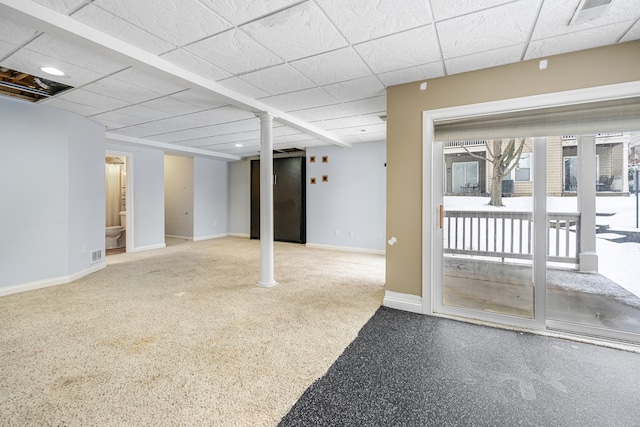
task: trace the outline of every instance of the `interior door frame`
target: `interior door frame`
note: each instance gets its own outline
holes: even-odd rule
[[[442,300],[436,285],[442,272],[442,262],[438,255],[441,250],[441,236],[436,231],[440,216],[443,173],[442,158],[442,144],[434,144],[435,123],[442,120],[450,120],[483,115],[506,113],[518,110],[526,110],[626,98],[640,95],[640,82],[625,83],[560,92],[439,109],[423,111],[422,207],[422,312],[429,315],[462,317],[469,318],[468,310],[452,308],[443,313],[435,302]],[[505,315],[482,313],[475,310],[473,318],[483,321],[534,330],[545,330],[547,326],[545,311],[546,303],[546,282],[543,278],[546,274],[546,262],[536,262],[534,266],[534,285],[544,282],[545,286],[536,286],[534,305],[534,319],[524,319]],[[546,191],[538,191],[534,197],[534,218],[546,217]],[[546,244],[534,244],[534,259],[546,259]],[[536,161],[534,165],[534,177],[541,175],[546,178],[546,162]],[[546,158],[545,143],[534,144],[534,158],[541,159]],[[546,226],[546,221],[537,221],[537,226],[534,236],[547,235],[536,230]],[[562,329],[571,332],[571,326]]]

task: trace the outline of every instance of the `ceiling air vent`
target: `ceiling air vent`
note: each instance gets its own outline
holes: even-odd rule
[[[613,0],[581,0],[572,18],[568,24],[571,25],[580,23],[600,17],[608,8]]]

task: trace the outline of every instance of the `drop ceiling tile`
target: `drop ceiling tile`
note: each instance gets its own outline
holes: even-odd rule
[[[316,122],[312,122],[312,124],[322,129],[332,131],[332,130],[365,126],[381,124],[385,123],[376,115],[362,115],[360,116],[354,116],[320,121]]]
[[[376,97],[385,94],[385,86],[380,82],[376,76],[369,76],[361,78],[347,81],[325,86],[322,88],[325,90],[336,98],[343,102],[353,101],[361,99]]]
[[[340,102],[321,88],[312,88],[295,92],[260,99],[260,101],[282,111],[286,112],[335,104]]]
[[[152,137],[149,139],[153,139],[152,135],[158,135],[183,130],[190,128],[191,124],[184,124],[184,122],[177,118],[171,118],[167,119],[136,125],[121,129],[118,129],[118,133],[122,133],[127,135],[139,137]]]
[[[389,86],[401,84],[444,76],[444,72],[442,62],[440,61],[431,63],[389,72],[379,74],[378,76],[387,87]]]
[[[0,40],[13,45],[20,46],[38,34],[38,31],[32,28],[15,22],[7,18],[0,16]]]
[[[299,2],[299,0],[262,0],[258,1],[254,0],[202,0],[203,3],[210,7],[223,17],[231,22],[235,25],[239,25],[259,18]]]
[[[304,2],[297,5],[261,19],[242,26],[241,29],[270,50],[278,55],[286,61],[290,61],[347,46],[346,41],[315,3],[311,2]]]
[[[449,59],[445,61],[447,74],[456,74],[485,68],[489,68],[501,65],[517,62],[521,59],[525,44],[519,44],[495,50]]]
[[[203,107],[200,109],[209,109],[223,106],[228,104],[229,102],[208,92],[201,91],[197,89],[190,89],[182,92],[172,94],[171,97],[198,107]]]
[[[539,0],[534,1],[519,1],[437,23],[437,28],[444,58],[446,59],[463,56],[526,42],[533,28],[539,7]]]
[[[217,124],[200,128],[198,130],[202,132],[207,136],[218,135],[222,135],[255,130],[259,130],[261,126],[259,118],[255,117],[245,119]]]
[[[18,46],[8,43],[5,42],[0,40],[0,58],[1,58],[8,55],[12,52],[18,48]]]
[[[256,99],[265,97],[270,95],[269,93],[241,79],[237,77],[233,77],[216,82],[227,88],[245,96]]]
[[[80,104],[72,102],[59,98],[49,98],[47,101],[39,102],[40,105],[51,107],[68,111],[75,113],[84,117],[90,116],[104,112],[105,110],[95,107]]]
[[[59,59],[67,63],[106,75],[126,68],[129,66],[111,59],[104,55],[93,51],[87,48],[52,37],[45,33],[26,45],[25,48],[31,51]]]
[[[380,124],[366,125],[360,126],[340,129],[331,131],[334,135],[342,137],[343,136],[356,136],[361,137],[366,134],[377,133],[386,133],[386,123],[378,123]]]
[[[140,105],[159,111],[175,115],[179,114],[182,115],[200,111],[204,108],[179,100],[173,95],[171,96],[167,96],[151,100],[141,104]]]
[[[56,98],[75,103],[94,107],[104,111],[108,111],[125,107],[129,104],[128,102],[82,89],[75,89],[71,91],[67,91],[56,96]]]
[[[624,36],[620,41],[621,42],[625,42],[640,39],[640,19]]]
[[[21,49],[3,60],[2,65],[9,68],[27,73],[47,79],[53,79],[53,77],[41,71],[41,67],[48,66],[57,68],[65,72],[65,76],[56,76],[55,80],[61,83],[74,87],[83,85],[102,77],[102,74],[79,67],[65,62],[59,59],[24,49]]]
[[[148,89],[139,87],[133,84],[130,84],[111,76],[106,78],[96,81],[83,87],[86,91],[92,92],[131,103],[141,103],[161,96],[160,94]]]
[[[286,135],[274,137],[274,143],[283,144],[298,143],[317,139],[309,134],[303,133],[296,134]]]
[[[381,73],[406,68],[436,61],[440,59],[440,53],[432,25],[422,27],[360,44],[355,47],[365,61],[375,73]]]
[[[140,119],[140,122],[145,122],[159,120],[167,118],[176,115],[175,113],[168,113],[153,109],[143,105],[133,105],[115,111],[118,113],[127,115],[136,118]]]
[[[512,2],[514,0],[473,0],[469,1],[451,0],[435,0],[431,2],[434,18],[438,21],[472,13],[481,10]]]
[[[260,88],[273,95],[278,95],[284,93],[307,89],[315,86],[315,83],[310,80],[287,64],[283,64],[243,75],[241,79],[255,86]]]
[[[158,54],[169,51],[176,46],[110,13],[91,4],[90,4],[71,15],[74,19],[121,40],[135,46],[154,54]]]
[[[91,115],[91,119],[100,123],[106,126],[108,130],[113,130],[130,126],[138,124],[146,121],[146,120],[125,114],[113,111],[103,113],[92,116]]]
[[[359,115],[351,108],[344,104],[338,104],[334,105],[307,109],[291,112],[292,115],[303,121],[311,122],[349,117]]]
[[[188,89],[181,84],[175,83],[167,78],[158,77],[149,73],[144,72],[134,68],[130,68],[112,75],[110,77],[138,87],[152,91],[159,94],[165,95]]]
[[[385,95],[356,101],[343,104],[349,108],[355,113],[361,115],[377,113],[382,113],[386,112],[386,92]]]
[[[187,0],[164,0],[160,2],[108,0],[95,0],[93,4],[130,23],[164,40],[177,46],[182,46],[227,29],[231,26],[210,10],[197,1]]]
[[[324,85],[371,75],[371,71],[359,56],[355,52],[352,48],[349,47],[317,55],[291,62],[290,65],[302,73],[310,79],[320,85]]]
[[[231,74],[214,65],[183,49],[178,49],[162,55],[162,58],[174,64],[201,76],[214,81],[223,79],[233,76]]]
[[[615,44],[620,37],[620,24],[607,25],[609,26],[600,27],[569,34],[559,36],[555,36],[548,39],[538,40],[530,42],[525,55],[525,60],[560,54],[568,52],[580,50],[612,44]],[[634,21],[629,21],[629,26]]]
[[[164,133],[160,134],[156,134],[150,137],[155,141],[161,142],[172,143],[188,141],[202,138],[210,136],[209,132],[206,131],[205,128],[195,128],[191,129],[188,129],[171,132]]]
[[[317,0],[319,5],[336,25],[349,41],[354,44],[424,25],[432,22],[427,0],[405,0],[401,1],[393,0],[362,1],[326,0]]]
[[[85,4],[85,0],[33,0],[41,5],[49,8],[57,12],[67,15],[81,6]]]
[[[361,142],[365,143],[367,142],[386,141],[386,131],[382,132],[378,132],[364,133],[357,136],[357,137],[360,141]]]
[[[572,33],[621,22],[626,22],[632,19],[637,19],[640,15],[640,3],[636,0],[617,0],[612,2],[610,6],[603,15],[595,19],[572,25],[568,25],[576,9],[576,4],[562,0],[545,0],[539,18],[532,36],[534,40]],[[620,32],[621,36],[628,27],[620,26]]]
[[[245,141],[252,141],[260,139],[260,131],[250,131],[248,132],[243,132],[231,134],[211,136],[204,138],[182,142],[184,144],[193,147],[204,147],[222,144],[237,143]]]
[[[239,74],[279,64],[283,62],[280,58],[247,35],[243,32],[236,29],[232,29],[187,46],[186,49],[200,58],[217,66],[233,74]]]

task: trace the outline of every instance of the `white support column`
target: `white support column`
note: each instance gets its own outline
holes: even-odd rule
[[[596,169],[596,150],[595,135],[583,136],[578,139],[578,166],[579,176],[577,193],[578,195],[578,209],[580,213],[580,251],[579,255],[580,271],[585,272],[598,272],[598,258],[596,250],[596,183],[598,179]]]
[[[274,277],[274,234],[273,199],[273,145],[272,132],[273,116],[267,113],[259,115],[261,123],[261,141],[260,164],[260,236],[261,258],[261,275],[258,286],[265,287],[271,287],[276,285]]]
[[[622,156],[622,192],[627,193],[629,190],[628,169],[629,147],[629,142],[626,138],[623,143]],[[627,135],[625,132],[625,136]]]

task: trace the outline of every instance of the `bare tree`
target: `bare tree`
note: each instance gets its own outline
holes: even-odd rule
[[[467,153],[476,158],[490,162],[493,166],[493,170],[491,178],[491,199],[488,205],[497,206],[504,206],[502,202],[502,184],[503,178],[509,175],[513,169],[517,166],[525,144],[525,137],[518,142],[513,137],[504,145],[503,140],[499,139],[487,141],[486,146],[488,156],[484,157],[469,151],[463,144],[463,147]]]

